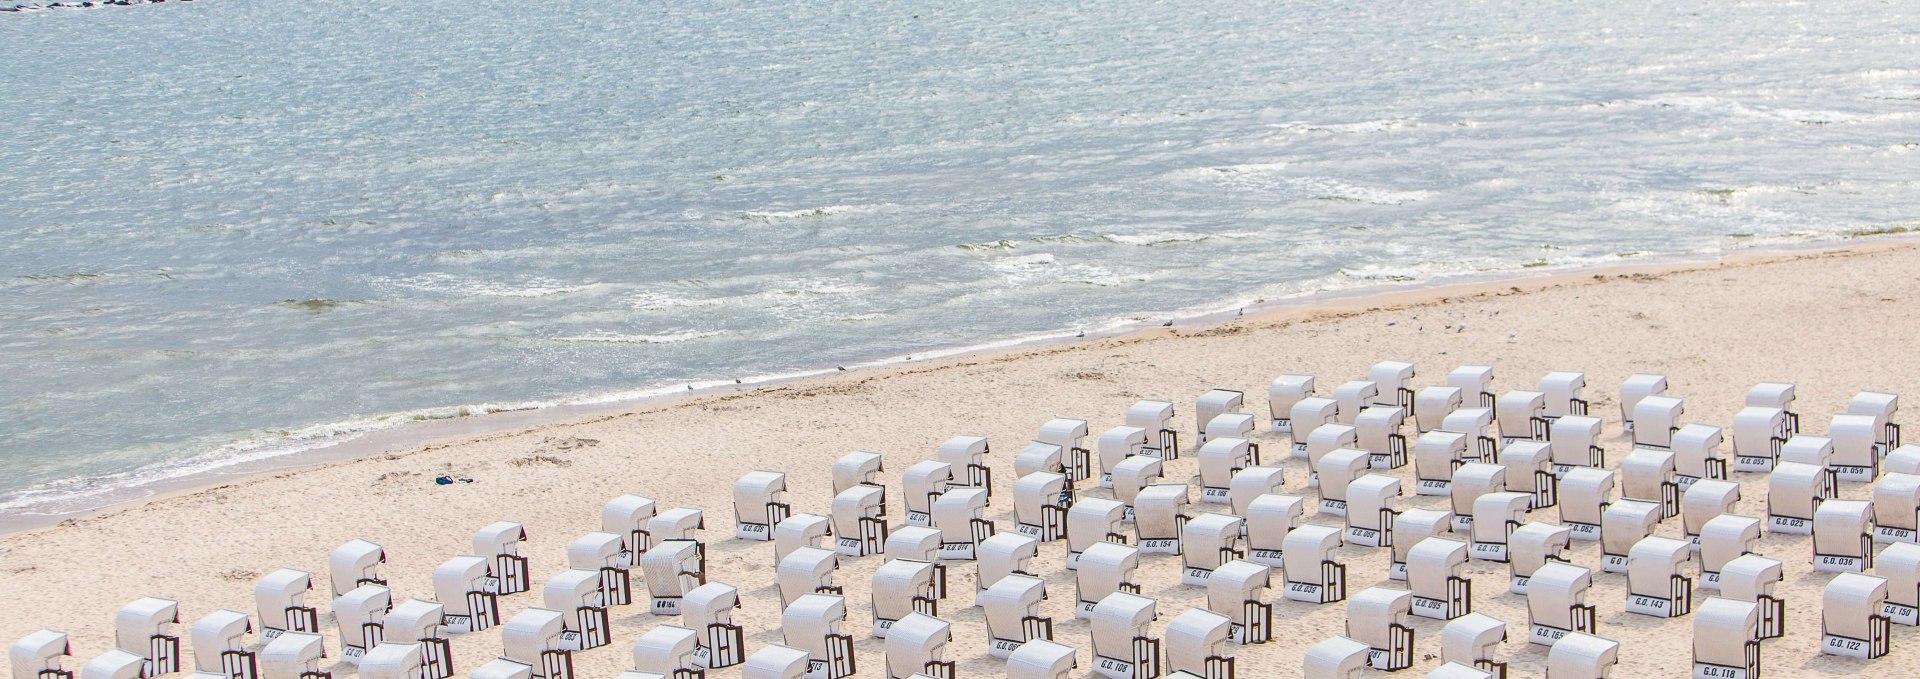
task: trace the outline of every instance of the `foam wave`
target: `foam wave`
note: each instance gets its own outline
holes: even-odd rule
[[[622,334],[612,333],[559,337],[552,339],[558,342],[585,343],[650,344],[669,344],[697,340],[726,334],[726,331],[688,331],[690,332],[659,334]]]
[[[874,212],[886,206],[879,204],[855,204],[853,205],[833,205],[782,211],[748,211],[741,213],[741,218],[756,221],[771,221],[825,217],[845,214]]]
[[[376,283],[417,291],[456,297],[478,297],[533,298],[574,293],[598,288],[598,283],[568,284],[554,279],[539,277],[530,277],[516,284],[494,281],[469,279],[442,273],[428,273],[409,277],[376,279]]]

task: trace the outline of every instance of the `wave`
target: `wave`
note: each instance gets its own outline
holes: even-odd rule
[[[745,211],[740,214],[741,219],[756,221],[769,221],[824,217],[845,214],[874,212],[886,207],[886,204],[852,204],[850,205],[833,205],[782,211]]]
[[[596,283],[570,284],[549,278],[530,277],[516,284],[497,281],[469,279],[442,273],[431,273],[399,278],[375,278],[375,284],[455,297],[485,297],[530,298],[567,294],[594,289],[600,285]]]
[[[621,334],[613,333],[560,337],[552,338],[558,342],[583,343],[657,344],[666,344],[690,341],[727,334],[726,331],[687,331],[689,332],[658,334]]]

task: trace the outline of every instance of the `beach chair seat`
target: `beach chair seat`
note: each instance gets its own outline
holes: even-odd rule
[[[1462,433],[1435,430],[1423,433],[1415,441],[1413,453],[1415,468],[1415,494],[1422,496],[1448,496],[1451,492],[1451,482],[1455,469],[1466,463],[1468,436]]]
[[[320,633],[318,611],[305,603],[306,593],[312,589],[311,576],[308,572],[294,569],[280,568],[263,576],[255,582],[254,593],[262,640],[268,642],[286,631]]]
[[[906,514],[905,523],[911,526],[932,527],[934,523],[932,508],[940,496],[946,492],[953,477],[953,465],[944,462],[929,460],[914,464],[904,471],[902,477],[902,501]]]
[[[1229,617],[1213,610],[1191,608],[1170,620],[1164,632],[1165,662],[1171,677],[1180,672],[1200,677],[1231,677],[1236,670],[1236,658],[1225,648],[1232,635],[1233,625]]]
[[[1126,505],[1125,518],[1130,521],[1134,518],[1136,500],[1140,491],[1147,487],[1160,483],[1163,477],[1164,462],[1160,459],[1144,456],[1137,456],[1121,461],[1115,468],[1113,493],[1115,498]]]
[[[1277,494],[1266,494],[1252,500],[1242,515],[1246,518],[1248,546],[1248,560],[1270,567],[1281,566],[1285,539],[1291,531],[1302,523],[1306,499],[1296,496]]]
[[[744,663],[746,656],[743,626],[734,622],[733,613],[741,607],[737,588],[723,583],[709,582],[687,592],[683,605],[683,625],[699,633],[693,657],[696,666],[707,669],[717,669],[736,666]]]
[[[884,485],[879,479],[879,474],[884,471],[883,457],[877,453],[862,451],[854,451],[846,454],[835,460],[831,468],[833,491],[836,496],[854,487],[868,487],[882,489],[881,504],[885,505]]]
[[[1346,566],[1333,558],[1335,550],[1342,545],[1342,531],[1331,527],[1309,524],[1296,527],[1285,538],[1282,552],[1283,572],[1286,579],[1284,596],[1289,600],[1315,604],[1333,603],[1346,599]]]
[[[1640,401],[1649,396],[1665,395],[1668,387],[1667,379],[1663,375],[1644,373],[1636,373],[1629,376],[1622,384],[1619,391],[1619,405],[1624,428],[1628,432],[1635,430],[1634,408]]]
[[[20,638],[9,645],[9,662],[15,679],[73,679],[73,672],[64,669],[63,658],[71,656],[71,645],[65,632],[42,629]]]
[[[742,679],[803,679],[807,674],[810,667],[809,655],[806,651],[782,645],[768,645],[754,652],[742,665],[741,674]]]
[[[1356,380],[1343,383],[1334,389],[1333,398],[1337,405],[1336,420],[1340,423],[1350,425],[1354,424],[1361,410],[1371,404],[1376,398],[1379,392],[1378,385],[1370,380]]]
[[[1769,474],[1767,486],[1768,533],[1810,535],[1813,529],[1813,515],[1819,504],[1826,500],[1825,490],[1830,477],[1826,468],[1808,464],[1792,462],[1779,462]]]
[[[1180,531],[1189,517],[1188,511],[1190,490],[1186,484],[1162,484],[1153,485],[1141,490],[1135,497],[1135,524],[1137,544],[1143,553],[1154,554],[1180,554]]]
[[[1558,478],[1552,471],[1551,447],[1549,443],[1537,441],[1520,441],[1507,446],[1498,453],[1498,464],[1507,468],[1506,490],[1532,494],[1532,509],[1541,509],[1556,505],[1558,501]]]
[[[1462,365],[1451,371],[1446,379],[1446,385],[1461,390],[1463,400],[1467,407],[1493,408],[1496,403],[1496,395],[1492,389],[1493,371],[1492,366],[1476,365]]]
[[[932,506],[933,527],[939,531],[940,541],[938,558],[942,560],[972,560],[976,558],[979,544],[996,533],[994,521],[983,517],[987,506],[987,494],[983,489],[964,488],[950,491],[939,496]]]
[[[887,679],[904,679],[918,675],[949,679],[955,676],[955,663],[944,659],[944,646],[952,640],[951,623],[933,616],[914,612],[897,622],[883,645],[883,654]]]
[[[1280,467],[1263,467],[1257,466],[1243,469],[1235,473],[1229,484],[1229,494],[1231,513],[1243,517],[1247,516],[1247,507],[1255,499],[1263,495],[1282,493],[1284,485],[1284,469]]]
[[[1063,454],[1064,473],[1072,484],[1093,477],[1092,453],[1086,446],[1085,439],[1089,432],[1089,426],[1086,420],[1069,418],[1053,418],[1043,425],[1034,440],[1059,446]]]
[[[811,547],[801,547],[790,552],[776,565],[774,579],[777,591],[783,607],[790,605],[801,597],[815,593],[844,594],[844,588],[835,581],[834,575],[839,565],[839,555],[836,551]]]
[[[570,679],[574,676],[573,650],[567,648],[562,638],[565,626],[565,615],[559,611],[529,606],[510,618],[501,627],[501,658],[525,666],[529,676],[538,679]],[[505,675],[503,667],[490,670]],[[475,674],[490,668],[483,666]]]
[[[1139,427],[1121,426],[1102,433],[1096,440],[1097,455],[1101,472],[1098,486],[1102,488],[1113,488],[1113,471],[1119,463],[1129,457],[1142,455],[1149,441],[1148,430]]]
[[[1308,487],[1317,487],[1320,481],[1319,474],[1322,460],[1328,455],[1337,450],[1358,448],[1357,430],[1350,425],[1340,424],[1327,424],[1316,428],[1308,437],[1306,457],[1309,471]]]
[[[1681,513],[1683,532],[1687,540],[1698,549],[1702,529],[1707,522],[1718,516],[1732,512],[1741,498],[1741,485],[1729,481],[1708,480],[1695,483],[1682,494]]]
[[[1882,543],[1911,543],[1920,542],[1920,505],[1920,474],[1890,472],[1883,475],[1874,483],[1871,494],[1874,510],[1875,540]]]
[[[263,679],[330,679],[331,673],[320,671],[320,661],[327,656],[324,649],[324,637],[316,633],[285,631],[264,645],[259,652]],[[548,674],[541,679],[567,679]]]
[[[1822,595],[1822,636],[1821,653],[1870,660],[1885,656],[1890,650],[1890,620],[1882,613],[1887,596],[1887,582],[1884,578],[1856,573],[1841,573],[1827,584]]]
[[[1273,632],[1273,606],[1265,601],[1265,594],[1270,585],[1271,567],[1244,560],[1232,560],[1220,564],[1206,581],[1206,610],[1225,617],[1228,623],[1221,640],[1243,645],[1263,644],[1271,640]]]
[[[1508,638],[1506,623],[1496,618],[1478,613],[1470,613],[1447,623],[1441,630],[1441,660],[1448,663],[1455,663],[1486,671],[1497,677],[1507,677],[1507,663],[1497,661],[1497,650]]]
[[[1560,499],[1558,509],[1562,523],[1570,529],[1572,539],[1587,541],[1599,541],[1601,533],[1601,519],[1607,506],[1611,504],[1611,498],[1615,485],[1615,473],[1608,470],[1585,467],[1573,467],[1562,476],[1559,483]]]
[[[1370,464],[1375,469],[1395,469],[1405,466],[1408,460],[1408,450],[1406,437],[1400,433],[1405,418],[1403,409],[1397,406],[1372,406],[1362,410],[1355,422],[1357,446],[1371,453]]]
[[[1066,476],[1065,450],[1057,445],[1039,441],[1032,441],[1016,455],[1014,467],[1016,479],[1035,473],[1052,473]]]
[[[1876,438],[1878,448],[1877,453],[1881,456],[1901,445],[1900,426],[1893,421],[1898,407],[1898,398],[1896,394],[1876,392],[1860,392],[1849,400],[1846,410],[1847,414],[1871,416],[1875,418],[1879,434]]]
[[[802,547],[820,548],[822,541],[832,536],[832,520],[828,517],[805,513],[797,513],[776,524],[773,532],[774,560],[775,565],[793,551]],[[835,545],[827,545],[829,549]]]
[[[1472,612],[1472,583],[1465,575],[1465,567],[1469,557],[1469,546],[1467,542],[1436,537],[1423,539],[1409,551],[1407,581],[1412,593],[1411,608],[1412,615],[1439,620],[1451,620]]]
[[[1044,581],[1036,577],[1014,575],[1002,578],[982,595],[981,603],[988,634],[988,652],[990,657],[1006,659],[1021,646],[1033,640],[1050,640],[1053,635],[1053,619],[1042,615],[1041,605],[1046,596]]]
[[[343,662],[356,665],[365,654],[384,639],[384,621],[391,608],[391,592],[387,587],[379,585],[363,585],[336,598],[333,604],[333,610],[339,636],[342,646],[341,658]]]
[[[1348,509],[1347,493],[1353,481],[1366,474],[1369,467],[1370,454],[1363,450],[1342,447],[1331,452],[1321,459],[1319,469],[1320,514],[1345,517]]]
[[[631,648],[633,672],[646,673],[659,677],[680,677],[699,676],[704,668],[696,662],[694,657],[700,643],[700,632],[691,628],[674,625],[661,625],[650,630],[636,639]]]
[[[1677,516],[1680,509],[1680,491],[1675,472],[1675,456],[1671,450],[1635,448],[1620,463],[1618,480],[1621,498],[1646,502],[1658,505],[1661,509],[1661,520]]]
[[[1139,454],[1170,460],[1178,459],[1180,448],[1174,421],[1174,404],[1168,401],[1142,400],[1129,407],[1124,416],[1123,423],[1127,426],[1140,428],[1146,431],[1149,439]]]
[[[1781,408],[1749,405],[1735,414],[1732,427],[1735,471],[1748,472],[1770,472],[1778,459],[1781,447],[1793,433],[1789,431],[1787,414]]]
[[[791,504],[785,501],[786,476],[783,472],[765,471],[751,471],[737,480],[733,488],[733,497],[736,516],[736,538],[755,541],[771,541],[772,527],[792,513]]]
[[[1199,513],[1185,522],[1181,528],[1182,584],[1204,585],[1219,565],[1245,556],[1242,538],[1244,531],[1244,518],[1216,513]]]
[[[950,464],[955,476],[948,486],[986,489],[991,497],[991,469],[986,463],[986,456],[990,451],[988,441],[985,437],[973,436],[959,436],[948,439],[937,447],[935,459]]]
[[[1268,391],[1271,430],[1278,433],[1293,433],[1291,417],[1292,408],[1300,401],[1313,396],[1315,384],[1313,376],[1284,374],[1277,377],[1270,383]]]
[[[1510,560],[1508,539],[1512,533],[1527,520],[1531,498],[1529,493],[1495,492],[1480,496],[1473,503],[1473,518],[1471,529],[1473,558],[1498,562],[1506,562]]]
[[[219,609],[201,617],[190,626],[188,635],[193,654],[193,671],[210,679],[258,679],[257,655],[250,649],[246,637],[254,631],[252,621],[246,614],[228,609]],[[15,676],[37,679],[37,671],[33,675],[16,672]],[[409,679],[423,679],[420,675]]]
[[[1076,617],[1087,620],[1097,604],[1106,597],[1116,592],[1137,593],[1141,590],[1133,578],[1140,562],[1140,550],[1131,546],[1102,542],[1090,546],[1082,555],[1079,568],[1074,571],[1077,598]]]
[[[1510,574],[1509,593],[1526,595],[1532,575],[1542,566],[1550,562],[1568,562],[1564,555],[1570,543],[1571,532],[1567,527],[1541,522],[1528,522],[1516,529],[1509,537],[1509,568]]]
[[[1306,397],[1295,403],[1289,412],[1291,425],[1292,457],[1306,459],[1310,458],[1309,442],[1319,428],[1332,424],[1339,424],[1337,418],[1339,403],[1331,398],[1317,397]]]
[[[517,522],[499,521],[482,527],[471,536],[472,554],[488,559],[489,571],[488,590],[499,596],[506,596],[530,591],[532,584],[527,557],[519,553],[519,545],[527,540],[527,535],[523,525]]]
[[[1110,679],[1141,679],[1159,676],[1162,672],[1161,639],[1151,633],[1151,624],[1157,617],[1157,603],[1154,599],[1124,592],[1115,592],[1104,597],[1094,606],[1088,617],[1095,673]]]
[[[626,544],[629,550],[627,566],[636,566],[639,555],[651,547],[651,536],[647,526],[657,513],[655,500],[632,494],[625,494],[611,499],[603,506],[601,518],[601,531],[627,536]]]
[[[976,606],[979,595],[1000,579],[1008,575],[1034,575],[1031,565],[1032,560],[1036,557],[1039,543],[1032,538],[1016,533],[997,533],[978,544],[976,552]]]
[[[1360,679],[1368,668],[1373,649],[1366,644],[1343,636],[1328,639],[1309,647],[1303,657],[1303,679]]]
[[[1022,476],[1014,484],[1013,495],[1018,532],[1043,542],[1051,542],[1065,537],[1067,513],[1074,500],[1065,475],[1051,472],[1033,472]]]
[[[567,551],[567,562],[570,569],[594,571],[600,574],[600,595],[605,606],[616,606],[632,604],[633,594],[630,572],[626,564],[626,552],[625,537],[618,534],[596,531],[577,538],[569,544]]]
[[[650,612],[655,615],[681,615],[684,594],[707,581],[699,542],[682,539],[669,539],[656,542],[654,548],[642,555],[640,567],[651,598]]]
[[[1814,572],[1862,573],[1872,569],[1874,553],[1873,504],[1869,501],[1841,500],[1836,499],[1822,503],[1815,511],[1813,535]]]
[[[1403,581],[1407,579],[1407,561],[1411,547],[1430,537],[1454,536],[1452,511],[1411,508],[1400,512],[1393,517],[1393,543],[1391,547],[1392,556],[1388,573],[1391,580]]]
[[[1727,562],[1720,571],[1721,596],[1735,600],[1755,603],[1760,609],[1760,639],[1779,638],[1785,634],[1786,608],[1784,599],[1775,596],[1775,587],[1782,579],[1783,570],[1781,562],[1755,554],[1748,554]]]
[[[385,585],[386,581],[379,574],[380,566],[386,562],[386,554],[379,544],[356,538],[337,547],[329,553],[329,574],[334,598],[339,597],[363,585]]]
[[[1501,446],[1524,440],[1546,441],[1549,433],[1549,423],[1545,416],[1545,394],[1535,391],[1514,390],[1501,395],[1494,410],[1499,429]]]
[[[836,494],[831,504],[832,533],[837,536],[836,549],[843,555],[857,557],[881,553],[888,535],[888,524],[885,518],[884,489],[860,485]]]
[[[1196,399],[1195,410],[1195,419],[1196,445],[1205,443],[1207,439],[1206,428],[1217,416],[1229,413],[1241,413],[1244,403],[1244,393],[1238,390],[1220,389],[1216,388],[1202,394]]]
[[[908,559],[891,559],[873,572],[872,579],[872,599],[873,637],[886,639],[896,623],[914,613],[938,616],[939,600],[938,581],[942,576],[935,571],[934,564]]]
[[[1547,661],[1547,679],[1607,679],[1617,662],[1620,646],[1618,642],[1589,634],[1572,633],[1556,641],[1549,650]]]
[[[1582,398],[1582,391],[1587,383],[1584,373],[1569,371],[1558,371],[1546,374],[1538,381],[1538,389],[1546,398],[1544,417],[1551,420],[1567,416],[1588,416],[1588,402]]]
[[[1759,635],[1759,608],[1756,604],[1720,597],[1710,597],[1698,607],[1693,626],[1693,676],[1726,677],[1737,679],[1756,679],[1760,676],[1761,656]]]
[[[1673,436],[1680,426],[1679,418],[1684,414],[1684,400],[1669,396],[1648,396],[1635,404],[1635,417],[1636,427],[1632,433],[1632,439],[1635,447],[1659,450],[1671,450]]]
[[[1456,468],[1450,488],[1450,507],[1454,515],[1454,531],[1469,531],[1473,524],[1473,507],[1478,498],[1491,493],[1507,491],[1506,467],[1496,464],[1469,462]],[[1529,505],[1532,500],[1529,493]]]
[[[1368,380],[1376,383],[1377,391],[1371,403],[1380,406],[1396,406],[1411,416],[1415,411],[1415,393],[1411,386],[1417,373],[1414,364],[1406,361],[1386,360],[1375,364],[1368,369]]]
[[[501,612],[497,595],[489,584],[492,561],[483,557],[467,555],[454,557],[436,567],[432,575],[432,585],[435,598],[445,609],[442,626],[448,634],[461,634],[487,630],[501,623]]]
[[[584,650],[601,647],[611,642],[610,618],[607,603],[601,598],[600,573],[592,570],[568,569],[552,577],[542,586],[542,607],[563,612],[562,644],[570,650]]]
[[[1498,440],[1488,434],[1488,428],[1494,423],[1495,409],[1470,407],[1456,410],[1445,418],[1439,430],[1461,434],[1467,437],[1468,450],[1465,459],[1487,462],[1495,460],[1500,445]]]
[[[1591,571],[1584,567],[1558,562],[1550,562],[1538,568],[1531,577],[1526,596],[1531,628],[1528,642],[1538,645],[1552,646],[1561,639],[1572,633],[1594,633],[1597,629],[1596,607],[1585,603],[1585,597],[1591,586]]]
[[[1410,624],[1411,607],[1414,595],[1408,591],[1377,587],[1371,587],[1356,593],[1347,604],[1346,637],[1365,644],[1369,647],[1367,666],[1384,671],[1397,671],[1410,667],[1413,661],[1414,631]]]
[[[1230,488],[1232,477],[1241,470],[1258,464],[1257,449],[1245,438],[1216,436],[1201,445],[1196,454],[1199,464],[1199,481],[1202,488],[1200,499],[1203,503],[1230,504]]]
[[[1129,543],[1123,527],[1125,506],[1117,501],[1098,498],[1081,498],[1067,511],[1066,528],[1068,551],[1066,562],[1067,569],[1076,569],[1081,552],[1096,542]]]
[[[1415,396],[1415,424],[1417,433],[1424,434],[1441,428],[1446,417],[1463,406],[1463,391],[1456,387],[1446,386],[1432,386],[1420,389]]]
[[[409,598],[394,605],[387,615],[384,625],[387,642],[415,643],[420,645],[421,663],[418,679],[448,679],[453,673],[451,642],[442,635],[441,624],[446,614],[446,607],[440,602]],[[363,661],[363,672],[367,664]],[[201,645],[196,642],[196,650]]]
[[[1896,543],[1886,547],[1878,554],[1873,574],[1887,581],[1887,597],[1881,611],[1892,623],[1908,626],[1920,625],[1920,545],[1909,543]]]
[[[1672,449],[1674,456],[1676,472],[1676,481],[1683,492],[1694,483],[1701,480],[1723,480],[1729,478],[1728,465],[1719,448],[1722,441],[1722,430],[1718,427],[1699,424],[1686,424],[1674,433]]]
[[[1708,589],[1721,589],[1721,574],[1727,564],[1740,557],[1755,553],[1761,536],[1760,521],[1754,518],[1733,514],[1722,514],[1706,521],[1700,529],[1698,552],[1702,574],[1702,586]]]
[[[1799,417],[1792,407],[1796,398],[1795,385],[1790,383],[1770,382],[1763,382],[1749,389],[1744,396],[1744,405],[1748,407],[1762,407],[1778,409],[1782,411],[1786,419],[1786,428],[1781,432],[1782,439],[1800,431]]]
[[[1856,483],[1871,483],[1879,476],[1881,456],[1887,452],[1881,446],[1879,436],[1883,431],[1880,419],[1872,415],[1839,414],[1832,417],[1828,437],[1834,446],[1830,464],[1838,480]]]
[[[1658,504],[1625,499],[1609,504],[1602,514],[1601,531],[1601,573],[1628,573],[1630,551],[1635,544],[1652,534],[1660,521],[1663,511]]]
[[[1347,493],[1348,510],[1345,514],[1347,530],[1345,539],[1349,544],[1373,547],[1392,547],[1394,543],[1394,520],[1398,513],[1398,500],[1401,496],[1400,479],[1396,477],[1369,473],[1349,483]]]
[[[1073,647],[1046,640],[1037,640],[1023,645],[1008,656],[1006,672],[1007,679],[1068,679],[1077,667],[1077,650]]]
[[[1600,444],[1602,422],[1598,418],[1578,416],[1567,416],[1555,420],[1549,427],[1549,436],[1553,454],[1555,474],[1563,477],[1567,471],[1575,467],[1602,468],[1606,467],[1604,450]]]
[[[781,614],[780,629],[784,646],[802,650],[806,659],[804,673],[822,679],[840,679],[854,675],[858,665],[853,638],[842,631],[847,615],[845,597],[833,594],[815,593],[800,596],[784,607]],[[751,667],[753,655],[745,663]]]
[[[1628,612],[1659,618],[1677,617],[1689,614],[1692,609],[1693,580],[1685,574],[1684,567],[1693,560],[1692,546],[1685,541],[1649,535],[1630,547],[1628,559],[1626,608]]]

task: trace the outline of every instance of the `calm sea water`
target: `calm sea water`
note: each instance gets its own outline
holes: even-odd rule
[[[0,411],[0,513],[83,507],[109,490],[303,448],[415,418],[629,395],[666,384],[775,374],[1040,333],[1090,330],[1314,291],[1469,273],[1598,263],[1631,255],[1697,254],[1913,223],[1920,189],[1920,13],[1880,1],[1580,3],[1505,0],[1233,3],[1169,1],[901,3],[861,0],[769,4],[684,2],[199,2],[0,15]]]

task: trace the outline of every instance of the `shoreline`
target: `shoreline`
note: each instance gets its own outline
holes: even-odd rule
[[[690,383],[691,389],[662,386],[563,399],[551,406],[511,407],[480,414],[404,421],[307,448],[101,491],[106,500],[80,509],[0,514],[0,537],[28,533],[180,496],[282,474],[328,467],[368,458],[400,456],[457,443],[531,432],[550,426],[582,423],[683,407],[702,400],[747,396],[841,375],[880,380],[906,371],[939,370],[969,361],[992,360],[1026,352],[1047,353],[1093,347],[1101,341],[1135,342],[1181,337],[1180,332],[1216,330],[1239,323],[1265,325],[1364,312],[1425,306],[1456,297],[1533,292],[1594,278],[1662,274],[1830,256],[1841,256],[1920,247],[1920,233],[1895,233],[1776,244],[1726,252],[1707,258],[1682,255],[1648,256],[1642,261],[1469,273],[1417,281],[1390,281],[1229,305],[1211,311],[1139,322],[1116,322],[1097,332],[1047,331],[1012,338],[851,363],[842,369],[823,368],[739,379],[713,379]]]

